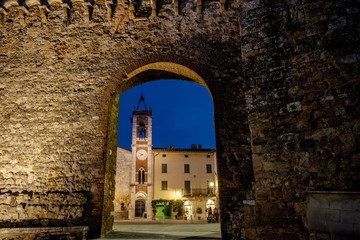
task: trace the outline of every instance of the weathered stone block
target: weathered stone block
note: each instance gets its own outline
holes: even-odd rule
[[[340,193],[332,192],[326,193],[325,191],[322,195],[319,191],[319,193],[311,194],[309,197],[309,201],[307,213],[308,220],[307,223],[310,229],[320,232],[326,232],[330,234],[330,236],[347,236],[351,237],[360,236],[360,234],[357,228],[353,228],[358,224],[360,216],[359,211],[358,199],[359,194],[353,193]],[[314,201],[315,197],[318,201]]]
[[[122,31],[111,33],[115,5],[101,1],[94,1],[86,23],[86,6],[75,1],[69,5],[62,5],[62,1],[52,0],[35,9],[41,2],[26,1],[28,9],[18,8],[18,1],[0,1],[0,124],[1,128],[0,209],[1,226],[41,225],[38,218],[54,218],[48,225],[76,224],[80,221],[91,225],[90,236],[99,235],[102,213],[111,213],[113,205],[115,166],[111,165],[116,151],[116,128],[117,104],[112,97],[138,84],[161,78],[191,80],[179,74],[170,74],[168,70],[152,71],[128,79],[128,74],[150,63],[176,63],[187,67],[203,78],[213,97],[215,113],[223,239],[237,238],[242,221],[226,207],[230,201],[239,213],[247,196],[254,191],[256,201],[269,201],[268,206],[255,206],[256,227],[250,226],[242,231],[250,239],[308,239],[308,228],[304,217],[305,191],[317,189],[359,190],[358,106],[359,98],[359,61],[357,28],[359,7],[355,1],[231,1],[226,4],[221,0],[222,13],[218,3],[203,1],[201,15],[195,12],[195,2],[185,1],[179,7],[179,16],[174,16],[174,6],[170,1],[156,6],[157,15],[141,21],[127,19],[126,12],[117,12],[115,16],[124,16],[123,21],[119,23]],[[317,233],[310,237],[326,238],[330,235]],[[280,219],[273,215],[271,208],[284,217]],[[344,215],[344,221],[351,220],[351,215]],[[111,218],[103,217],[110,220],[103,225],[111,226]],[[11,217],[18,219],[9,223]]]

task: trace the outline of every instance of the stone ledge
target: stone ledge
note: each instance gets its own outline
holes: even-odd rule
[[[72,232],[76,233],[77,232],[81,232],[88,231],[89,227],[87,226],[73,226],[71,227],[39,227],[19,228],[0,228],[0,235],[3,234],[13,234],[17,233],[21,234],[30,233],[45,233],[64,232]]]
[[[343,194],[356,195],[360,195],[360,191],[306,191],[306,193],[311,194]]]

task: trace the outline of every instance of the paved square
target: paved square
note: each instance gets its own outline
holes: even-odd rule
[[[114,231],[105,238],[101,238],[104,240],[107,239],[221,239],[220,223],[202,224],[158,224],[138,223],[135,224],[124,224],[114,225],[113,228]]]

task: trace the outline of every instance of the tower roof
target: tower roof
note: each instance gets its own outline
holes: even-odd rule
[[[142,86],[141,88],[141,95],[138,103],[136,107],[134,107],[133,114],[134,115],[152,115],[151,106],[148,108],[143,95]]]
[[[141,103],[143,103],[144,109],[142,110],[148,111],[148,109],[144,98],[142,93],[141,91],[141,95],[137,106],[136,110],[138,110],[138,111],[142,109],[140,109]]]

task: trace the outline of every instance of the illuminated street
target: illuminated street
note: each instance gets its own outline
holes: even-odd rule
[[[191,224],[186,223],[180,224],[173,224],[169,223],[161,224],[161,222],[157,222],[160,224],[149,223],[145,223],[123,224],[115,224],[113,227],[114,231],[105,238],[102,238],[103,240],[108,239],[221,239],[220,223],[205,224],[201,224],[197,223]]]

